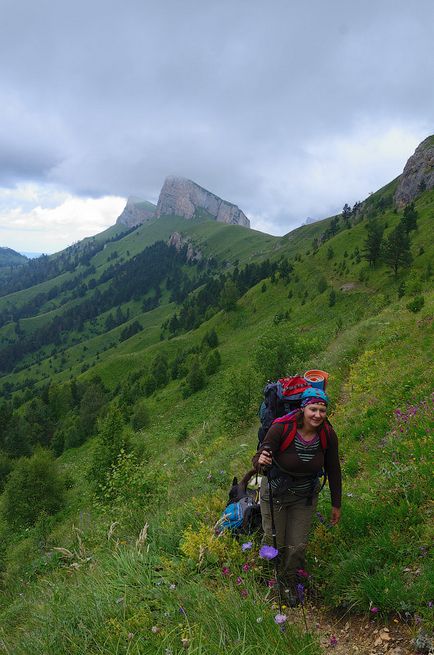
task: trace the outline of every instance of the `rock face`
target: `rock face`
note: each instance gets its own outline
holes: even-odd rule
[[[129,197],[126,205],[122,213],[117,219],[116,224],[123,224],[129,227],[133,227],[149,221],[155,218],[155,213],[156,207],[152,203],[133,196]]]
[[[394,200],[397,207],[400,208],[413,201],[422,191],[430,189],[434,187],[434,136],[430,136],[421,143],[417,148],[414,154],[409,159],[406,164],[395,193]]]
[[[195,248],[190,238],[184,237],[178,232],[174,232],[169,238],[167,242],[169,246],[174,246],[178,252],[185,246],[187,246],[186,258],[188,262],[194,261],[198,262],[202,260],[202,252]]]
[[[157,218],[163,215],[175,215],[190,219],[204,212],[217,221],[229,224],[235,224],[250,227],[250,221],[237,206],[222,199],[188,179],[170,176],[166,179],[160,193],[156,213]]]

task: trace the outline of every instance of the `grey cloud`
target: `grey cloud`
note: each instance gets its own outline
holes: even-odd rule
[[[360,120],[375,127],[397,123],[420,135],[433,118],[434,94],[427,69],[433,53],[431,29],[434,7],[428,0],[411,5],[401,0],[371,0],[359,5],[338,0],[315,0],[303,5],[285,0],[200,3],[195,0],[150,2],[141,0],[62,3],[55,0],[17,1],[2,8],[4,22],[8,27],[0,44],[4,95],[26,110],[15,122],[9,117],[9,142],[0,161],[0,183],[11,184],[22,178],[57,183],[80,195],[137,194],[155,200],[165,175],[173,173],[189,177],[256,214],[268,213],[277,225],[298,218],[291,209],[290,185],[273,204],[271,172],[277,160],[286,168],[289,181],[294,169],[308,169],[308,145],[327,136],[345,135],[350,139]],[[316,213],[330,205],[312,189],[305,212]]]

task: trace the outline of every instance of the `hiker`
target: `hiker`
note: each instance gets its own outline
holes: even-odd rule
[[[332,504],[331,525],[339,523],[341,512],[341,475],[337,437],[331,425],[326,421],[328,397],[321,389],[309,388],[302,393],[300,408],[288,415],[273,422],[253,459],[253,464],[256,469],[268,474],[262,478],[260,502],[265,543],[274,545],[279,549],[278,578],[280,593],[284,591],[287,603],[295,605],[297,596],[295,591],[298,580],[297,570],[304,572],[307,540],[321,485],[320,478],[323,469],[328,477]],[[273,539],[272,515],[275,526]]]

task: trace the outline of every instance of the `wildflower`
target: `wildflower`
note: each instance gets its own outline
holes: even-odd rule
[[[304,578],[309,578],[309,573],[303,569],[301,567],[299,570],[298,568],[296,572],[299,577]]]
[[[239,575],[236,580],[236,584],[239,585],[243,583],[243,580]]]
[[[128,638],[129,640],[133,639],[134,635],[134,633],[130,632],[128,634]]]
[[[250,566],[248,563],[244,563],[242,566],[243,571],[245,572],[249,571],[251,567]]]
[[[182,638],[181,641],[182,645],[185,649],[189,648],[190,643],[188,638]]]
[[[427,606],[430,608],[434,607],[433,606],[433,601],[428,601]]]
[[[335,635],[333,635],[330,637],[330,641],[329,643],[331,647],[335,647],[337,645],[338,641]]]
[[[257,623],[261,623],[263,621],[263,617],[261,616],[259,617],[257,617],[256,620]]]
[[[251,549],[253,544],[251,543],[253,542],[246,542],[242,544],[242,551],[244,552]]]
[[[179,612],[183,615],[186,616],[186,611],[181,605],[179,608]]]
[[[281,614],[279,613],[275,615],[274,620],[276,624],[281,625],[285,623],[287,619],[287,617],[285,614]]]
[[[151,632],[154,634],[158,634],[161,630],[158,626],[152,626],[151,628]]]
[[[379,612],[379,608],[375,607],[372,607],[370,610],[371,613],[376,614]]]
[[[229,576],[230,575],[230,571],[229,567],[225,566],[222,569],[222,575],[227,576]]]
[[[270,588],[272,588],[277,584],[277,580],[275,579],[271,579],[267,581],[267,586]]]
[[[242,589],[240,592],[240,593],[243,598],[247,598],[248,595],[248,591],[246,589]]]
[[[260,550],[259,552],[259,556],[264,559],[270,560],[274,558],[278,555],[278,550],[272,546],[264,545],[263,545]]]
[[[304,602],[305,594],[305,589],[303,584],[300,583],[296,585],[296,588],[297,596],[301,604],[305,603]]]
[[[176,584],[170,584],[169,589],[171,590],[175,590],[176,588]]]
[[[324,516],[319,512],[316,513],[316,514],[319,521],[324,524],[325,522],[326,524],[326,520]]]

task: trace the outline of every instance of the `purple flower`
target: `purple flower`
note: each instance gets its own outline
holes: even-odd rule
[[[297,596],[301,604],[305,603],[304,602],[305,592],[304,594],[305,589],[303,584],[300,583],[296,585],[296,588]]]
[[[275,579],[271,579],[267,581],[267,584],[269,588],[273,588],[277,584],[277,580]]]
[[[379,608],[376,607],[372,607],[370,610],[371,613],[375,614],[379,612]]]
[[[230,574],[230,569],[228,567],[224,566],[222,569],[222,575],[227,576],[231,575]]]
[[[338,641],[335,635],[332,635],[330,638],[330,642],[329,642],[331,647],[335,647],[337,645]]]
[[[267,545],[263,545],[260,550],[259,552],[259,556],[264,559],[270,560],[275,558],[278,554],[278,550],[272,546]]]
[[[319,521],[324,524],[326,521],[325,517],[318,511],[316,514]]]
[[[278,613],[277,615],[276,613],[274,620],[276,624],[280,625],[284,624],[287,620],[287,616],[284,614],[282,614]]]
[[[181,605],[179,608],[179,612],[183,615],[185,616],[186,615],[186,611]]]
[[[242,551],[244,552],[251,549],[253,544],[251,543],[253,542],[246,542],[242,544]]]
[[[236,584],[239,585],[241,585],[243,582],[243,580],[239,575],[236,580]]]
[[[249,563],[244,563],[242,566],[242,568],[244,572],[248,572],[250,569],[251,568]]]
[[[427,606],[430,608],[434,607],[433,606],[433,601],[428,601]]]

